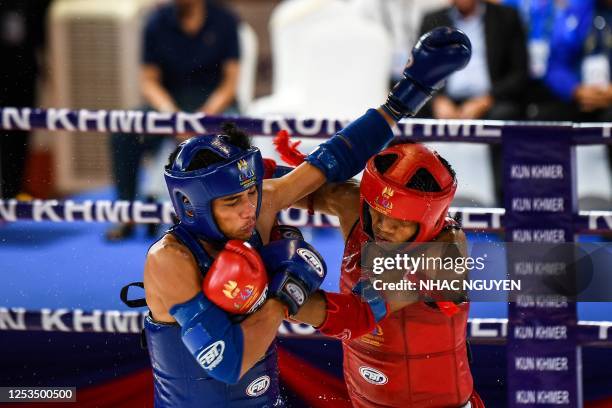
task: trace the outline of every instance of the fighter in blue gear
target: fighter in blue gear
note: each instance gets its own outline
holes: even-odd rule
[[[393,136],[391,128],[400,118],[413,115],[452,72],[465,66],[470,58],[469,40],[459,31],[452,29],[438,29],[423,37],[414,49],[404,77],[390,94],[387,103],[376,110],[372,109],[323,144],[309,156],[308,161],[282,177],[263,181],[262,160],[258,149],[250,146],[245,135],[235,129],[226,129],[226,135],[199,136],[182,143],[171,156],[165,172],[166,181],[179,223],[149,249],[145,266],[144,281],[146,299],[150,312],[145,322],[145,331],[154,373],[156,406],[273,406],[281,404],[278,389],[278,376],[274,340],[279,326],[286,315],[295,313],[322,281],[325,274],[323,261],[314,250],[292,240],[266,248],[278,212],[314,191],[327,181],[344,181],[360,171],[369,157],[384,147]],[[236,247],[235,240],[248,241],[253,248],[260,249],[269,276],[269,298],[247,316],[235,316],[219,306],[223,297],[248,296],[255,292],[231,284],[221,293],[202,293],[202,282],[208,274],[223,274],[229,268],[220,268],[215,264],[236,255],[228,253],[228,247]],[[250,261],[256,276],[258,266],[249,246],[240,249]]]

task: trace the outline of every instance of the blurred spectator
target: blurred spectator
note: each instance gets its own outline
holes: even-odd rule
[[[577,120],[585,122],[612,122],[612,0],[598,0],[589,30],[582,48],[581,58],[580,83],[577,83],[575,76],[569,80],[573,83],[572,94],[580,111]],[[558,73],[551,71],[549,81],[562,80]],[[612,171],[612,145],[608,145],[609,165]],[[565,47],[562,36],[559,42],[555,41],[551,44],[556,47]],[[555,62],[557,57],[556,53],[551,53],[551,59]]]
[[[598,0],[591,26],[583,47],[581,70],[581,84],[576,86],[573,94],[582,112],[582,121],[591,121],[612,122],[612,10],[612,0]],[[555,80],[553,75],[551,81]]]
[[[45,35],[45,30],[44,26],[49,0],[10,1],[2,0],[0,4],[0,53],[2,60],[0,67],[0,106],[27,107],[33,107],[35,103],[37,80],[39,72],[38,60],[42,58],[40,52],[44,45]],[[5,199],[12,198],[21,192],[26,161],[29,132],[23,131],[1,131],[0,136],[0,173],[1,197]]]
[[[548,59],[550,52],[550,42],[555,20],[559,17],[561,12],[568,4],[555,0],[502,0],[503,4],[516,8],[519,12],[526,28],[529,59],[530,77],[534,79],[543,79],[548,66]],[[584,0],[570,0],[570,2],[581,2]]]
[[[570,102],[575,110],[575,121],[612,121],[612,85],[610,76],[612,56],[612,22],[611,17],[612,0],[601,0],[596,3],[595,10],[590,7],[589,1],[582,2],[575,7],[565,9],[563,15],[563,23],[556,24],[551,41],[551,51],[548,69],[545,78],[547,84],[563,101]]]
[[[592,31],[594,0],[570,0],[566,1],[548,0],[504,0],[505,4],[515,7],[519,10],[527,28],[531,78],[527,98],[527,120],[580,120],[580,113],[578,97],[589,98],[593,95],[589,87],[579,89],[581,62],[584,53],[585,39]]]
[[[479,0],[452,0],[452,6],[426,15],[421,26],[422,34],[438,26],[452,26],[460,29],[466,33],[472,42],[472,59],[466,68],[450,76],[446,86],[421,112],[420,116],[441,119],[472,119],[515,120],[523,118],[524,109],[523,100],[528,78],[527,53],[525,35],[519,14],[512,8]],[[502,203],[502,162],[501,146],[495,145],[491,147],[496,199]]]
[[[141,90],[147,104],[143,109],[169,112],[182,111],[201,111],[207,114],[218,114],[235,109],[235,99],[239,70],[238,20],[230,11],[209,0],[175,0],[154,11],[149,18],[144,31],[143,57],[141,71]],[[162,136],[113,134],[111,140],[113,171],[119,199],[133,201],[136,195],[139,168],[143,154],[158,150],[164,140]],[[108,240],[119,240],[133,233],[134,225],[124,224],[107,231]]]
[[[377,22],[385,27],[389,33],[393,41],[393,57],[391,83],[393,84],[401,78],[410,51],[418,39],[419,33],[419,25],[425,13],[444,6],[448,4],[448,0],[353,0],[353,5],[361,15]]]
[[[521,99],[528,78],[527,67],[527,55],[524,32],[518,14],[511,8],[478,0],[452,0],[452,6],[426,15],[421,26],[421,35],[438,26],[451,26],[459,28],[468,35],[472,43],[472,59],[465,69],[454,74],[449,79],[447,85],[432,101],[431,107],[424,113],[440,119],[497,119],[502,120],[517,119],[522,116]]]

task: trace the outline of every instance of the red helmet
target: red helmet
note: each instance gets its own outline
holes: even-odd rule
[[[456,191],[457,185],[454,173],[436,152],[419,143],[402,143],[391,146],[373,157],[367,163],[360,185],[361,211],[362,229],[372,237],[370,217],[368,211],[368,206],[390,217],[401,220],[417,222],[420,226],[413,242],[428,242],[439,234],[444,225],[445,218]],[[415,186],[412,181],[415,175],[427,177],[429,186]],[[385,165],[376,166],[384,161]]]

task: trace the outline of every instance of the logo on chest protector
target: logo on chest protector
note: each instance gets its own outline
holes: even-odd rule
[[[197,359],[200,364],[203,368],[207,370],[211,370],[215,368],[223,359],[223,354],[225,347],[224,341],[220,340],[212,344],[207,347],[198,354]]]
[[[303,248],[297,249],[297,254],[303,259],[312,267],[314,268],[316,272],[319,277],[324,277],[324,269],[318,257],[314,253],[307,249]]]
[[[385,374],[380,371],[370,367],[364,366],[360,366],[359,371],[360,375],[368,382],[375,385],[383,385],[387,383],[388,379]]]
[[[271,381],[269,376],[266,375],[259,377],[250,383],[246,389],[246,394],[251,397],[256,397],[261,395],[267,391],[269,387]]]

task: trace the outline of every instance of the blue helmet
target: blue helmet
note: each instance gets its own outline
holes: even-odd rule
[[[223,242],[228,239],[219,229],[212,213],[212,201],[217,198],[242,192],[254,186],[259,190],[256,212],[257,216],[260,210],[262,193],[262,183],[264,171],[262,158],[259,149],[255,147],[244,150],[227,142],[227,135],[203,135],[191,138],[180,145],[175,160],[166,167],[164,174],[169,193],[177,216],[181,224],[189,231],[199,237],[208,241],[219,241]],[[187,170],[191,162],[201,150],[208,150],[224,158],[225,160],[197,170]]]

